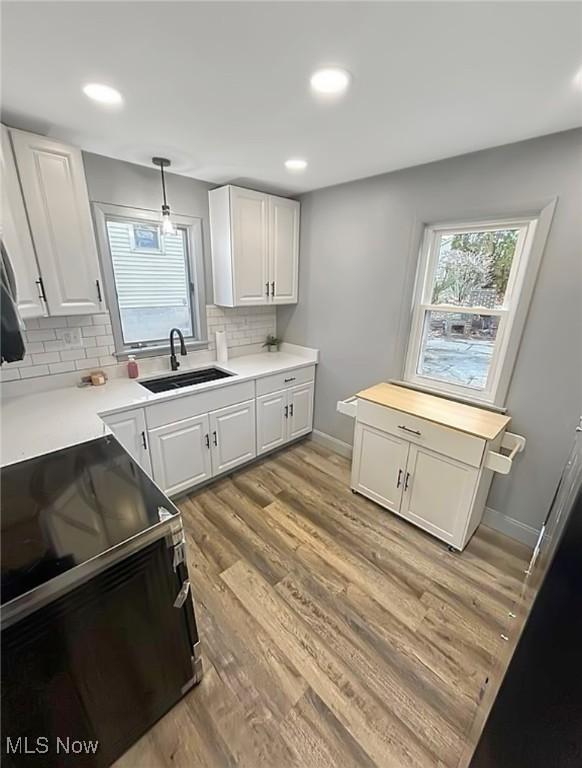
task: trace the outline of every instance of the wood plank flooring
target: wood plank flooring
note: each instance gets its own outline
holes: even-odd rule
[[[117,762],[115,768],[239,768],[456,768],[487,679],[500,653],[509,613],[521,586],[527,549],[482,526],[462,555],[449,552],[445,545],[349,490],[349,461],[306,440],[244,469],[180,501],[187,535],[189,567],[203,650],[204,680]]]

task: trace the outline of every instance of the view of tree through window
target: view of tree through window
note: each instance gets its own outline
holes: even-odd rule
[[[422,342],[417,368],[417,374],[437,380],[475,389],[485,389],[487,382],[512,265],[520,231],[517,227],[497,230],[446,232],[436,239],[437,255],[429,289],[430,304],[425,311],[422,333]],[[469,310],[477,307],[492,311],[475,314]]]
[[[491,306],[474,300],[490,295],[493,306],[502,306],[519,233],[516,229],[473,232],[446,235],[441,238],[437,265],[433,287],[432,302],[436,304],[453,304],[461,306]]]

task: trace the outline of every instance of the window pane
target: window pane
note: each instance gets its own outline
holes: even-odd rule
[[[476,231],[444,234],[440,240],[435,272],[433,278],[431,303],[492,308],[502,306],[519,233],[519,229],[501,229],[493,231]]]
[[[161,235],[159,228],[156,224],[107,220],[107,227],[124,344],[159,341],[167,339],[171,328],[178,327],[187,338],[194,335],[190,294],[186,230],[177,228],[175,235]]]
[[[423,340],[417,373],[433,379],[482,390],[485,388],[498,328],[499,320],[498,316],[426,311],[423,333]]]

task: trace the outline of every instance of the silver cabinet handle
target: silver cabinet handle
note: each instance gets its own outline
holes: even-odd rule
[[[296,380],[296,377],[289,377],[284,379],[284,383],[288,383]]]
[[[207,448],[210,449],[210,442],[209,435],[208,432],[205,436],[205,443]]]
[[[285,406],[285,410],[284,412],[285,418],[288,418],[289,412],[289,407],[287,406]]]
[[[267,281],[265,285],[266,285],[266,296],[269,297],[269,282]]]
[[[188,596],[191,587],[190,580],[184,581],[180,590],[173,604],[174,608],[182,608]]]
[[[294,405],[292,404],[290,404],[289,409],[290,416],[293,416],[294,412]]]
[[[272,281],[271,284],[271,294],[273,298],[275,295],[275,281]]]
[[[216,447],[217,445],[217,431],[213,431],[213,442]]]
[[[404,491],[407,491],[409,486],[410,473],[408,471],[406,474],[404,489]]]
[[[401,484],[402,477],[403,471],[402,469],[399,469],[398,473],[397,484],[396,488],[399,488]]]
[[[421,432],[419,430],[415,430],[407,427],[404,425],[398,425],[398,428],[407,432],[414,434],[418,436],[421,436]]]
[[[147,450],[147,444],[146,435],[145,431],[142,431],[141,434],[142,441],[142,445],[145,450]]]

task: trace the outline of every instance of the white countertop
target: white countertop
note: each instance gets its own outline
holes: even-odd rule
[[[218,367],[234,375],[227,378],[161,393],[151,393],[135,380],[124,378],[111,379],[103,386],[81,388],[72,386],[48,390],[22,396],[3,399],[0,413],[1,447],[0,465],[4,466],[102,436],[111,432],[99,416],[170,399],[175,399],[210,389],[223,387],[316,363],[318,358],[317,350],[285,344],[285,351],[257,354],[235,358],[225,363],[209,362],[189,368],[184,367],[178,373],[199,368]],[[175,375],[170,371],[165,370],[140,377],[145,380],[165,375]]]

